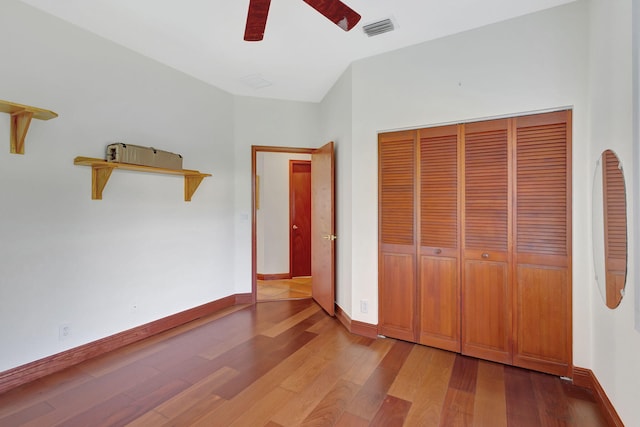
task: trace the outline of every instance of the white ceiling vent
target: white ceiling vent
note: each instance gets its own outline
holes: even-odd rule
[[[255,90],[260,89],[271,86],[272,84],[271,82],[263,78],[261,74],[251,74],[253,75],[248,75],[241,78],[240,77],[240,81],[247,86]]]
[[[389,18],[383,20],[371,23],[363,26],[363,30],[366,35],[370,37],[382,34],[388,32],[392,31],[395,29],[393,21]]]

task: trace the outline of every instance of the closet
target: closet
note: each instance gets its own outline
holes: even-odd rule
[[[571,110],[556,112],[379,134],[379,334],[436,347],[476,357],[564,376],[571,376]]]

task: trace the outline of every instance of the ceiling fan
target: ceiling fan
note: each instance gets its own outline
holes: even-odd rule
[[[359,14],[350,8],[340,0],[302,0],[345,31],[349,31],[358,23],[361,18]],[[245,41],[259,41],[263,39],[267,18],[271,0],[250,0],[244,38]]]

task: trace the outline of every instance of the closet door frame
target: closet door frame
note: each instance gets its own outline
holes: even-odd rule
[[[399,137],[413,140],[412,218],[413,240],[411,245],[388,244],[382,242],[382,187],[380,181],[378,186],[379,242],[379,323],[378,330],[380,334],[436,347],[480,358],[563,376],[572,376],[572,135],[572,110],[557,110],[549,113],[539,113],[450,125],[458,128],[458,245],[454,250],[422,245],[421,202],[421,129],[379,134],[378,156],[380,160],[382,143]],[[532,118],[566,116],[566,207],[565,217],[567,255],[560,261],[544,254],[530,254],[518,249],[517,143],[519,122],[526,122]],[[479,247],[467,247],[466,132],[467,127],[483,127],[499,121],[506,122],[507,177],[506,226],[506,250],[490,252]],[[423,281],[429,273],[422,270],[428,266],[440,267],[433,262],[448,258],[457,259],[458,341],[438,338],[437,327],[427,328],[422,324],[426,292]],[[477,327],[477,319],[466,318],[465,309],[475,302],[470,291],[482,292],[475,296],[486,299],[474,311],[478,318],[492,321],[482,306],[496,297],[490,292],[498,292],[505,311],[499,321],[504,334],[496,346],[496,337],[476,331],[475,342],[469,339],[469,326]],[[485,277],[485,284],[501,275],[504,281],[502,290],[486,287],[487,293],[472,287],[470,276],[473,272]],[[389,289],[385,289],[385,282],[403,284],[403,290],[391,298],[406,298],[392,302],[392,310],[385,312]],[[563,323],[550,329],[547,319]],[[379,159],[379,181],[382,176],[382,167]],[[398,322],[392,317],[397,315],[404,320]],[[428,302],[432,307],[437,296]],[[446,125],[427,129],[444,128]],[[544,302],[551,297],[552,303]]]

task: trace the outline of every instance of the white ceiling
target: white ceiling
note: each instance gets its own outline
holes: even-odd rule
[[[346,33],[301,0],[272,0],[264,38],[262,42],[244,42],[243,37],[249,0],[21,0],[26,3],[224,90],[239,95],[319,102],[347,67],[355,60],[493,23],[570,2],[575,0],[343,0],[361,15],[362,19],[354,29]],[[390,17],[396,25],[396,31],[369,38],[363,32],[361,26]],[[257,89],[246,84],[247,80],[267,81],[271,85]]]

